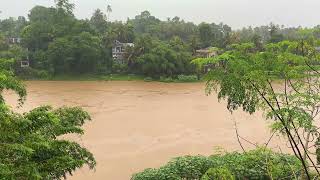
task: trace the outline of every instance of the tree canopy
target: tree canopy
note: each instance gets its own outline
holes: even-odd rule
[[[296,41],[302,35],[316,45],[320,45],[320,29],[318,25],[313,28],[285,27],[271,23],[267,25],[258,27],[248,27],[238,30],[234,30],[225,23],[204,23],[197,24],[186,21],[178,17],[174,17],[161,20],[148,11],[144,11],[132,18],[128,18],[127,21],[111,21],[112,6],[108,5],[104,8],[96,9],[90,19],[77,19],[73,14],[75,5],[66,0],[55,0],[56,6],[50,7],[36,6],[30,10],[28,17],[9,18],[0,21],[0,58],[13,58],[16,62],[15,73],[24,77],[28,74],[35,77],[40,75],[53,76],[61,74],[77,74],[81,73],[98,74],[121,73],[132,73],[156,77],[165,76],[175,76],[180,74],[200,74],[198,70],[190,63],[190,59],[197,57],[196,50],[214,47],[226,50],[230,49],[235,44],[253,43],[258,50],[262,51],[267,43],[277,43],[283,41]],[[124,64],[120,64],[112,58],[112,48],[115,40],[125,43],[134,43],[137,47],[126,49]],[[20,36],[22,43],[17,45],[26,50],[28,54],[16,55],[11,53],[14,48],[8,39]],[[26,69],[19,69],[18,65],[19,61],[29,58],[30,67]],[[181,46],[177,48],[171,44],[174,39],[179,39]],[[157,47],[160,52],[154,50],[151,53],[148,49]]]

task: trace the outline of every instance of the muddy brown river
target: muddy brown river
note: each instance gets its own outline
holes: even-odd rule
[[[98,164],[95,171],[90,171],[86,168],[81,169],[68,179],[77,180],[129,180],[132,174],[149,167],[154,168],[164,164],[172,158],[183,155],[195,155],[199,154],[208,155],[212,154],[217,146],[229,151],[241,150],[237,140],[233,121],[237,122],[240,135],[255,143],[263,144],[267,141],[270,133],[267,127],[268,123],[260,113],[249,115],[240,111],[232,114],[227,110],[225,102],[218,102],[216,95],[206,96],[203,83],[186,83],[171,84],[152,82],[98,82],[72,82],[56,81],[52,82],[40,81],[26,82],[28,93],[27,100],[20,112],[26,111],[41,105],[66,106],[81,106],[91,114],[93,120],[85,125],[85,135],[72,138],[90,150],[95,156]],[[6,99],[13,108],[16,104],[16,96],[11,92],[6,92]],[[275,149],[281,144],[279,138],[275,137],[270,146]],[[243,142],[247,148],[254,148],[249,143]]]

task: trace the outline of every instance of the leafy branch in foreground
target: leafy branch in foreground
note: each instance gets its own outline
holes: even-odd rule
[[[12,90],[16,92],[14,93],[17,93],[19,97],[19,103],[22,104],[25,99],[26,95],[26,91],[24,86],[23,85],[19,80],[15,78],[12,72],[10,71],[13,66],[14,62],[14,60],[10,59],[1,59],[0,57],[0,105],[5,103],[2,95],[3,90]]]
[[[209,95],[213,91],[218,92],[218,98],[227,101],[227,107],[231,112],[240,108],[251,114],[259,110],[264,111],[267,118],[274,120],[271,126],[272,130],[283,135],[287,138],[294,153],[303,165],[306,179],[310,179],[310,166],[320,175],[317,165],[312,156],[315,154],[319,157],[320,155],[315,153],[314,150],[319,148],[319,128],[316,122],[319,118],[320,98],[320,83],[319,74],[317,70],[319,66],[319,55],[313,46],[306,41],[301,40],[296,42],[285,41],[273,44],[267,44],[264,51],[257,51],[253,44],[239,44],[231,46],[230,50],[221,55],[211,59],[195,59],[194,63],[202,65],[210,64],[213,67],[207,76],[207,91]]]
[[[83,124],[90,119],[89,114],[81,109],[76,107],[72,108],[65,107],[57,109],[53,109],[49,106],[40,107],[24,114],[19,114],[12,111],[6,105],[1,94],[0,95],[0,175],[1,179],[57,179],[66,178],[67,174],[72,175],[73,171],[85,165],[92,169],[97,165],[92,153],[85,148],[80,146],[78,143],[66,140],[63,140],[62,136],[68,134],[83,134],[84,132],[82,128]],[[10,72],[1,70],[0,73],[0,93],[5,89],[14,90],[19,95],[21,104],[26,97],[26,91],[22,83],[13,77]]]

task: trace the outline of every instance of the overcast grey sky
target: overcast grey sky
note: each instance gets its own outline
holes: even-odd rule
[[[71,0],[76,4],[75,15],[79,18],[89,18],[95,9],[99,8],[106,11],[106,5],[111,4],[113,11],[111,15],[112,20],[125,20],[129,17],[132,18],[136,15],[145,10],[149,10],[154,15],[162,19],[169,17],[179,16],[187,21],[192,21],[196,23],[205,22],[214,22],[216,23],[223,22],[235,28],[251,25],[255,26],[267,24],[271,22],[288,26],[314,26],[320,24],[320,15],[319,11],[320,5],[320,0]],[[11,16],[27,15],[29,10],[36,5],[52,6],[55,0],[0,0],[0,11],[3,11],[0,15],[1,19]]]

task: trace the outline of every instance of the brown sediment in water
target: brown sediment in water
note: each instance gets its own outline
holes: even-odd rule
[[[69,179],[80,180],[97,180],[104,179],[125,180],[130,179],[131,175],[146,168],[155,168],[161,166],[174,157],[185,155],[211,155],[216,147],[221,147],[228,151],[240,150],[234,128],[234,120],[237,120],[240,135],[251,141],[263,144],[268,140],[270,133],[267,127],[267,121],[263,118],[261,113],[257,113],[251,116],[243,112],[239,111],[232,114],[227,110],[225,102],[218,102],[216,95],[206,96],[203,83],[171,84],[150,82],[73,82],[57,81],[53,82],[41,81],[26,82],[28,93],[27,100],[22,109],[16,110],[22,112],[43,105],[51,105],[55,107],[66,106],[81,106],[91,114],[93,121],[85,124],[85,134],[81,137],[71,137],[87,148],[95,155],[98,164],[95,171],[90,171],[85,168],[79,170]],[[16,103],[16,95],[6,92],[6,100],[14,107]],[[281,141],[276,136],[269,147],[277,149]],[[254,148],[250,144],[243,142],[245,147]]]

